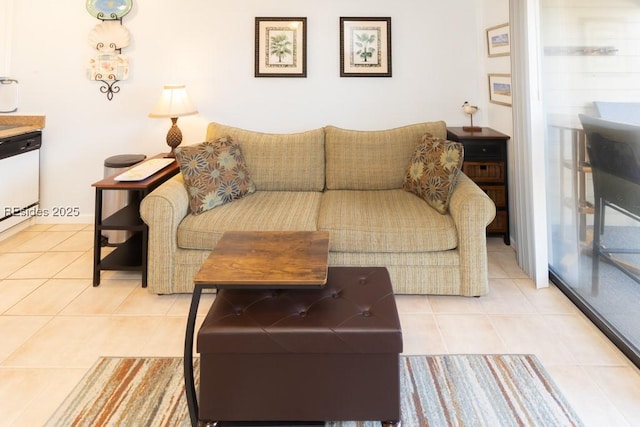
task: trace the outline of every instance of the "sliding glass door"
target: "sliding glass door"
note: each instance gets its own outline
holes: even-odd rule
[[[629,253],[615,256],[632,274],[626,274],[612,263],[594,255],[593,247],[594,233],[599,233],[603,244],[608,248],[640,249],[640,222],[615,209],[605,208],[604,226],[594,228],[595,199],[594,188],[594,168],[586,146],[587,138],[578,114],[605,118],[612,121],[640,124],[640,0],[540,0],[542,89],[546,123],[547,183],[547,201],[549,232],[549,262],[553,280],[619,345],[636,364],[640,366],[640,283],[632,277],[640,273],[640,255]],[[629,185],[630,192],[623,197],[640,199],[633,185]],[[596,258],[600,260],[597,272],[592,268]]]

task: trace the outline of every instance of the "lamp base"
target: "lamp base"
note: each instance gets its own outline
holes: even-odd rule
[[[172,125],[167,134],[166,138],[167,146],[171,147],[171,151],[167,155],[166,157],[171,158],[175,157],[174,149],[181,144],[182,138],[182,134],[181,130],[177,127],[177,117],[173,117],[175,118],[171,118]]]
[[[474,126],[464,126],[462,127],[463,131],[472,132],[478,132],[482,131],[482,127]]]

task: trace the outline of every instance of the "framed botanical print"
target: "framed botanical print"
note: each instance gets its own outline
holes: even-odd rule
[[[307,77],[306,45],[307,20],[303,17],[255,17],[255,77]]]
[[[392,77],[391,39],[391,17],[370,17],[366,18],[354,17],[340,17],[340,77]]]

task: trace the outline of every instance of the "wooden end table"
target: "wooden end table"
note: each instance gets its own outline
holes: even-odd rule
[[[139,203],[145,196],[167,180],[179,172],[179,165],[175,161],[142,181],[115,181],[115,177],[136,165],[94,183],[92,185],[96,190],[95,205],[93,283],[94,288],[100,284],[100,271],[105,270],[118,270],[141,271],[142,275],[142,287],[147,287],[147,262],[148,228],[141,218],[139,211]],[[102,218],[103,192],[112,190],[124,190],[129,192],[131,203],[106,218]],[[101,230],[124,230],[134,232],[133,236],[123,243],[119,245],[109,254],[102,258]],[[167,155],[163,153],[151,158],[163,158]]]
[[[329,233],[320,231],[275,231],[273,232],[225,232],[194,278],[195,287],[192,297],[185,334],[184,365],[185,388],[191,422],[194,427],[198,424],[198,404],[196,396],[193,369],[193,350],[196,316],[203,289],[218,289],[224,287],[232,287],[246,289],[282,289],[320,287],[327,283],[329,242]]]
[[[483,127],[476,131],[468,131],[461,127],[447,127],[447,138],[462,143],[464,147],[464,162],[461,170],[482,189],[492,199],[496,206],[496,218],[486,227],[487,234],[502,234],[505,245],[510,245],[508,186],[508,164],[507,151],[509,136],[487,127]]]

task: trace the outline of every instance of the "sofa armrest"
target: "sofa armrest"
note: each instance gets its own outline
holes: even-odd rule
[[[148,239],[148,286],[150,291],[157,294],[166,294],[173,293],[172,286],[175,254],[177,250],[177,228],[183,218],[187,215],[189,207],[188,194],[181,174],[177,174],[152,192],[143,199],[140,206],[140,215],[149,228]]]
[[[496,208],[494,203],[480,187],[464,174],[460,172],[456,186],[451,196],[449,210],[457,229],[458,237],[458,248],[460,259],[461,283],[461,295],[470,296],[477,296],[487,294],[489,290],[488,283],[488,263],[486,241],[486,227],[494,218],[496,214]]]

